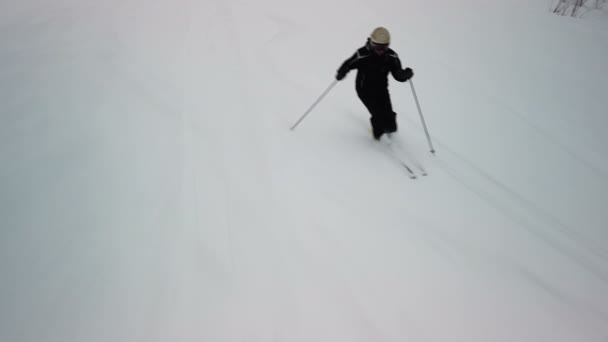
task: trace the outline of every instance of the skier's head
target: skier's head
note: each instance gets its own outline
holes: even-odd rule
[[[390,44],[390,33],[386,28],[382,27],[376,27],[372,32],[369,38],[370,45],[372,49],[376,54],[381,55],[385,53],[388,48]]]

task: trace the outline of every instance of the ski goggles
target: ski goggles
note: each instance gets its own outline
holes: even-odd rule
[[[375,43],[370,41],[371,48],[375,51],[378,52],[385,52],[388,50],[389,46],[389,44],[381,44]]]

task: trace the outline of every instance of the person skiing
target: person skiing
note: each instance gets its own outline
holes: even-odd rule
[[[377,27],[373,31],[364,46],[360,48],[337,69],[336,79],[341,82],[350,70],[357,69],[356,84],[356,91],[359,98],[368,110],[371,115],[370,121],[374,138],[378,141],[384,133],[392,133],[397,131],[396,113],[393,111],[388,86],[388,73],[390,72],[396,81],[405,82],[413,77],[413,72],[411,68],[402,69],[401,62],[396,52],[390,48],[390,33],[385,27]]]

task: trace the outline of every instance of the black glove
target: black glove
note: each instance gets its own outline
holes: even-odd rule
[[[410,68],[406,68],[403,70],[403,74],[406,81],[412,78],[414,74],[413,75],[413,70]]]
[[[345,72],[338,71],[336,75],[336,80],[340,81],[345,78],[346,74]]]

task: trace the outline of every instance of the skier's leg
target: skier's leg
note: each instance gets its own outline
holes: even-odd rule
[[[369,102],[368,106],[371,116],[370,121],[373,131],[373,135],[376,140],[379,140],[381,136],[385,133],[386,129],[386,125],[385,120],[382,109],[379,105],[378,107],[378,101],[374,101],[370,103]]]
[[[378,105],[379,109],[378,110],[381,114],[382,118],[384,133],[392,133],[397,131],[396,113],[393,111],[391,102],[390,95],[387,88],[387,90],[382,92],[379,97]]]
[[[376,140],[379,140],[381,136],[385,133],[384,122],[383,124],[383,119],[381,116],[377,115],[373,115],[370,119],[370,121],[372,128],[373,135]]]
[[[385,131],[385,125],[383,117],[381,108],[379,108],[377,98],[373,93],[367,92],[363,90],[358,90],[357,92],[360,99],[368,110],[371,116],[370,121],[374,138],[378,140]]]

